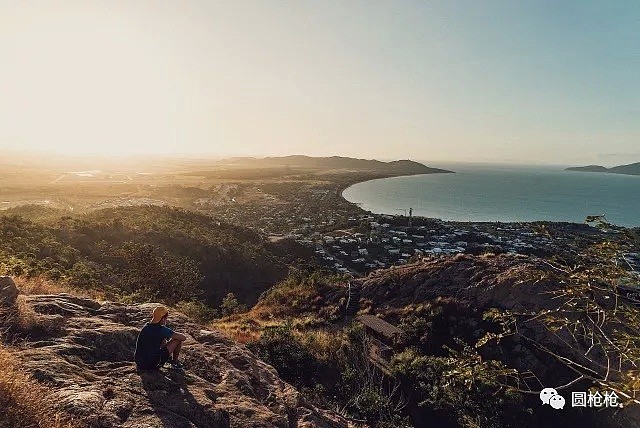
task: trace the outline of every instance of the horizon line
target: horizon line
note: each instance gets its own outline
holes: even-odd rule
[[[142,152],[126,154],[122,153],[63,153],[52,150],[42,151],[38,150],[0,148],[0,155],[4,156],[6,161],[10,160],[9,156],[22,157],[34,156],[38,158],[47,157],[51,160],[88,161],[138,161],[169,160],[173,159],[179,161],[217,161],[234,158],[251,158],[255,159],[278,158],[301,156],[312,158],[322,158],[339,157],[353,159],[374,160],[385,162],[404,160],[410,160],[416,162],[434,164],[500,165],[527,166],[617,166],[640,162],[640,154],[637,161],[630,160],[618,163],[590,161],[544,161],[528,162],[521,160],[497,159],[479,159],[475,160],[463,159],[423,159],[419,156],[413,157],[402,155],[392,158],[387,156],[375,157],[370,156],[341,154],[337,153],[326,155],[309,154],[302,152],[283,154],[223,154],[212,152]]]

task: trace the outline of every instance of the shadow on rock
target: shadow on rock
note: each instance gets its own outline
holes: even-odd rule
[[[193,381],[189,375],[179,371],[139,371],[143,387],[146,392],[149,402],[157,416],[166,428],[198,427],[225,428],[230,427],[229,415],[226,411],[215,408],[210,397],[194,397],[187,387]]]

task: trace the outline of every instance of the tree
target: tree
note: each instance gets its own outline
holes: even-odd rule
[[[223,316],[229,316],[234,314],[246,312],[248,310],[246,305],[240,303],[234,293],[228,293],[223,299],[220,306],[220,310]]]
[[[555,364],[557,376],[553,380],[560,384],[543,383],[558,390],[567,389],[579,385],[581,389],[592,388],[613,390],[627,404],[640,404],[640,310],[622,296],[618,286],[624,279],[632,278],[636,283],[640,282],[639,274],[628,270],[624,263],[624,254],[630,251],[638,251],[637,244],[631,240],[624,239],[605,241],[586,249],[571,262],[555,260],[544,262],[549,269],[532,272],[529,279],[554,285],[545,292],[554,304],[536,311],[511,311],[492,309],[485,314],[485,318],[502,324],[504,330],[498,334],[491,333],[480,340],[477,346],[483,346],[492,341],[499,342],[504,338],[514,338],[524,346],[546,357],[550,364]],[[524,380],[514,387],[528,393],[533,392],[537,389]]]

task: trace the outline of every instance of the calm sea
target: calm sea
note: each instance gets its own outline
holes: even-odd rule
[[[414,215],[457,221],[532,221],[539,220],[583,222],[586,216],[604,214],[610,222],[625,226],[640,226],[640,176],[631,176],[597,173],[564,172],[563,167],[535,167],[457,164],[441,165],[432,165],[457,172],[453,174],[434,174],[381,179],[355,184],[344,191],[343,196],[349,201],[360,204],[361,208],[377,213],[400,214],[412,207]]]

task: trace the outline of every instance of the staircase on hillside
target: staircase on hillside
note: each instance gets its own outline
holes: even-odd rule
[[[361,290],[360,286],[354,285],[349,281],[348,288],[348,296],[346,305],[345,310],[345,316],[350,317],[356,315],[359,309],[360,303],[360,296]]]

